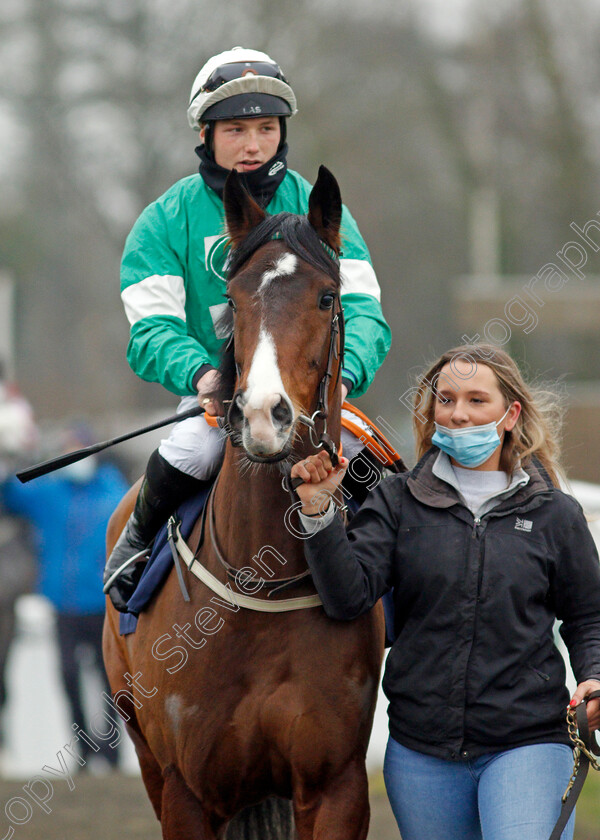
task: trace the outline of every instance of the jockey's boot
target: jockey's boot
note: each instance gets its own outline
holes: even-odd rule
[[[149,549],[159,529],[180,504],[207,483],[182,472],[170,464],[155,450],[150,457],[134,509],[108,559],[103,575],[104,591],[110,598],[115,608],[121,612],[127,612],[126,604],[136,588],[149,555]]]

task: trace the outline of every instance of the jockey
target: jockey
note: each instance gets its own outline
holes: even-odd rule
[[[226,177],[233,168],[243,174],[247,190],[268,213],[307,213],[310,184],[287,166],[286,122],[296,111],[296,97],[278,65],[264,52],[236,47],[211,58],[200,71],[192,86],[188,115],[189,125],[200,133],[201,144],[195,150],[200,160],[199,174],[183,178],[143,211],[126,240],[121,269],[122,298],[131,329],[127,355],[133,371],[147,381],[158,382],[182,398],[178,411],[186,411],[199,401],[210,415],[221,413],[221,407],[207,397],[217,388],[220,350],[225,338],[219,328],[219,320],[228,304],[224,301],[228,236],[225,232],[223,190]],[[105,589],[117,609],[124,611],[142,570],[135,557],[142,559],[159,528],[180,503],[214,477],[222,461],[224,442],[221,430],[210,427],[202,416],[182,420],[151,456],[135,508],[108,561],[104,575]],[[366,391],[390,346],[390,331],[380,307],[380,290],[365,243],[352,216],[344,206],[342,221],[342,299],[346,322],[345,352],[342,379],[342,395],[360,396]]]

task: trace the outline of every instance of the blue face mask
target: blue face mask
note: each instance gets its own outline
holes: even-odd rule
[[[436,431],[432,437],[432,443],[462,466],[467,467],[476,467],[481,465],[490,457],[500,444],[500,439],[497,432],[497,427],[505,418],[510,410],[510,406],[503,417],[498,421],[482,425],[452,429],[435,423]]]

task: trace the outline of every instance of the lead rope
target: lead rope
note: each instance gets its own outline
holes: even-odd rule
[[[559,818],[553,830],[549,840],[559,840],[566,825],[572,813],[584,783],[590,766],[595,770],[600,770],[600,765],[595,756],[600,756],[600,747],[589,728],[586,705],[589,700],[600,697],[600,690],[596,690],[588,695],[583,702],[573,708],[569,708],[567,714],[567,721],[569,736],[574,746],[574,766],[569,783],[562,798],[562,806]]]

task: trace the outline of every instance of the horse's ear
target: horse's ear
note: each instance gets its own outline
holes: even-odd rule
[[[341,247],[340,228],[342,215],[342,204],[339,186],[336,179],[324,165],[319,166],[318,177],[309,197],[309,205],[308,220],[321,239],[335,251],[338,255]]]
[[[266,213],[253,199],[244,187],[238,173],[233,169],[227,177],[224,188],[223,201],[228,232],[234,249],[243,241],[252,229],[265,219]]]

